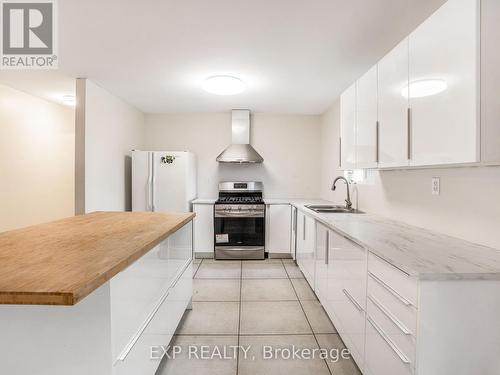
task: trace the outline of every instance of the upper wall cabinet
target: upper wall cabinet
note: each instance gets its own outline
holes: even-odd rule
[[[357,81],[356,96],[356,168],[377,168],[378,156],[377,138],[378,134],[377,97],[377,66],[374,66]]]
[[[378,65],[378,110],[379,132],[379,167],[397,167],[408,166],[409,147],[408,128],[409,128],[408,119],[408,39],[405,39],[380,61]]]
[[[343,169],[352,169],[356,167],[356,84],[352,84],[341,96],[340,101],[340,110],[341,124],[339,145],[340,149],[340,167]]]
[[[416,166],[457,163],[479,162],[478,132],[479,128],[478,95],[479,7],[478,0],[450,0],[418,27],[409,37],[409,105],[411,109],[410,128],[411,132],[410,165]]]
[[[342,168],[402,168],[428,166],[479,163],[498,164],[500,160],[500,107],[498,103],[498,87],[500,83],[500,53],[497,45],[500,34],[500,2],[496,0],[449,0],[442,6],[355,83],[341,97]]]

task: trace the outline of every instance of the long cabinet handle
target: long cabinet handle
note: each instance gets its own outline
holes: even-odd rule
[[[378,277],[372,273],[368,271],[368,276],[371,278],[386,289],[392,294],[405,305],[407,306],[411,306],[413,304],[412,303],[402,296],[390,286]]]
[[[356,308],[360,312],[364,310],[363,309],[359,304],[351,295],[346,289],[342,289],[342,291],[350,301]]]
[[[396,317],[379,301],[373,296],[372,295],[368,295],[368,299],[395,325],[406,335],[410,335],[413,333]]]
[[[376,121],[376,149],[375,160],[377,164],[379,161],[379,126],[379,121]]]
[[[411,147],[412,139],[411,135],[412,131],[412,113],[411,108],[408,108],[407,111],[407,159],[411,161],[412,156],[412,152]]]
[[[151,211],[155,211],[155,188],[156,182],[156,170],[154,160],[155,162],[155,156],[153,152],[152,155],[152,159],[151,157],[152,163],[152,187],[151,192],[152,190],[152,196]]]
[[[329,245],[330,239],[329,232],[327,229],[326,234],[325,252],[325,264],[328,265],[329,263]]]
[[[153,162],[151,153],[148,153],[148,169],[147,190],[147,211],[153,211],[152,192],[152,179],[153,175],[152,171],[153,165],[152,167]]]
[[[367,316],[367,320],[386,343],[395,353],[400,359],[403,363],[407,365],[410,364],[410,361],[406,356],[396,345],[380,327],[374,322],[370,316]]]
[[[306,218],[304,214],[303,219],[303,241],[307,240],[306,239]]]
[[[343,138],[339,137],[339,168],[343,167],[342,166],[342,139]]]

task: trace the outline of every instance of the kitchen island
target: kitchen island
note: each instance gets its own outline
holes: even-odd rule
[[[154,374],[160,361],[150,359],[151,347],[168,344],[185,310],[190,307],[192,292],[192,213],[96,212],[0,234],[0,328],[2,338],[0,342],[0,373],[17,374],[137,374]]]

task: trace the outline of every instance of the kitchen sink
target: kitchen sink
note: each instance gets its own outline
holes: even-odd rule
[[[321,213],[344,213],[359,214],[364,213],[364,212],[354,209],[349,209],[344,206],[338,205],[308,205],[304,206],[316,212]]]

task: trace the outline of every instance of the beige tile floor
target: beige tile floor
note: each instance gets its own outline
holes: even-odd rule
[[[186,374],[209,375],[359,375],[360,373],[352,359],[335,360],[318,358],[286,358],[287,349],[313,349],[342,350],[344,345],[324,310],[298,268],[293,261],[276,259],[261,261],[217,261],[205,259],[195,261],[193,267],[193,309],[186,312],[171,345],[178,345],[182,352],[174,358],[164,358],[156,375],[182,375]],[[188,355],[189,347],[208,348],[209,353],[219,353],[226,349],[229,354],[224,358],[206,359]],[[282,355],[269,360],[264,353],[265,348],[281,351]],[[240,349],[232,349],[239,345]]]

